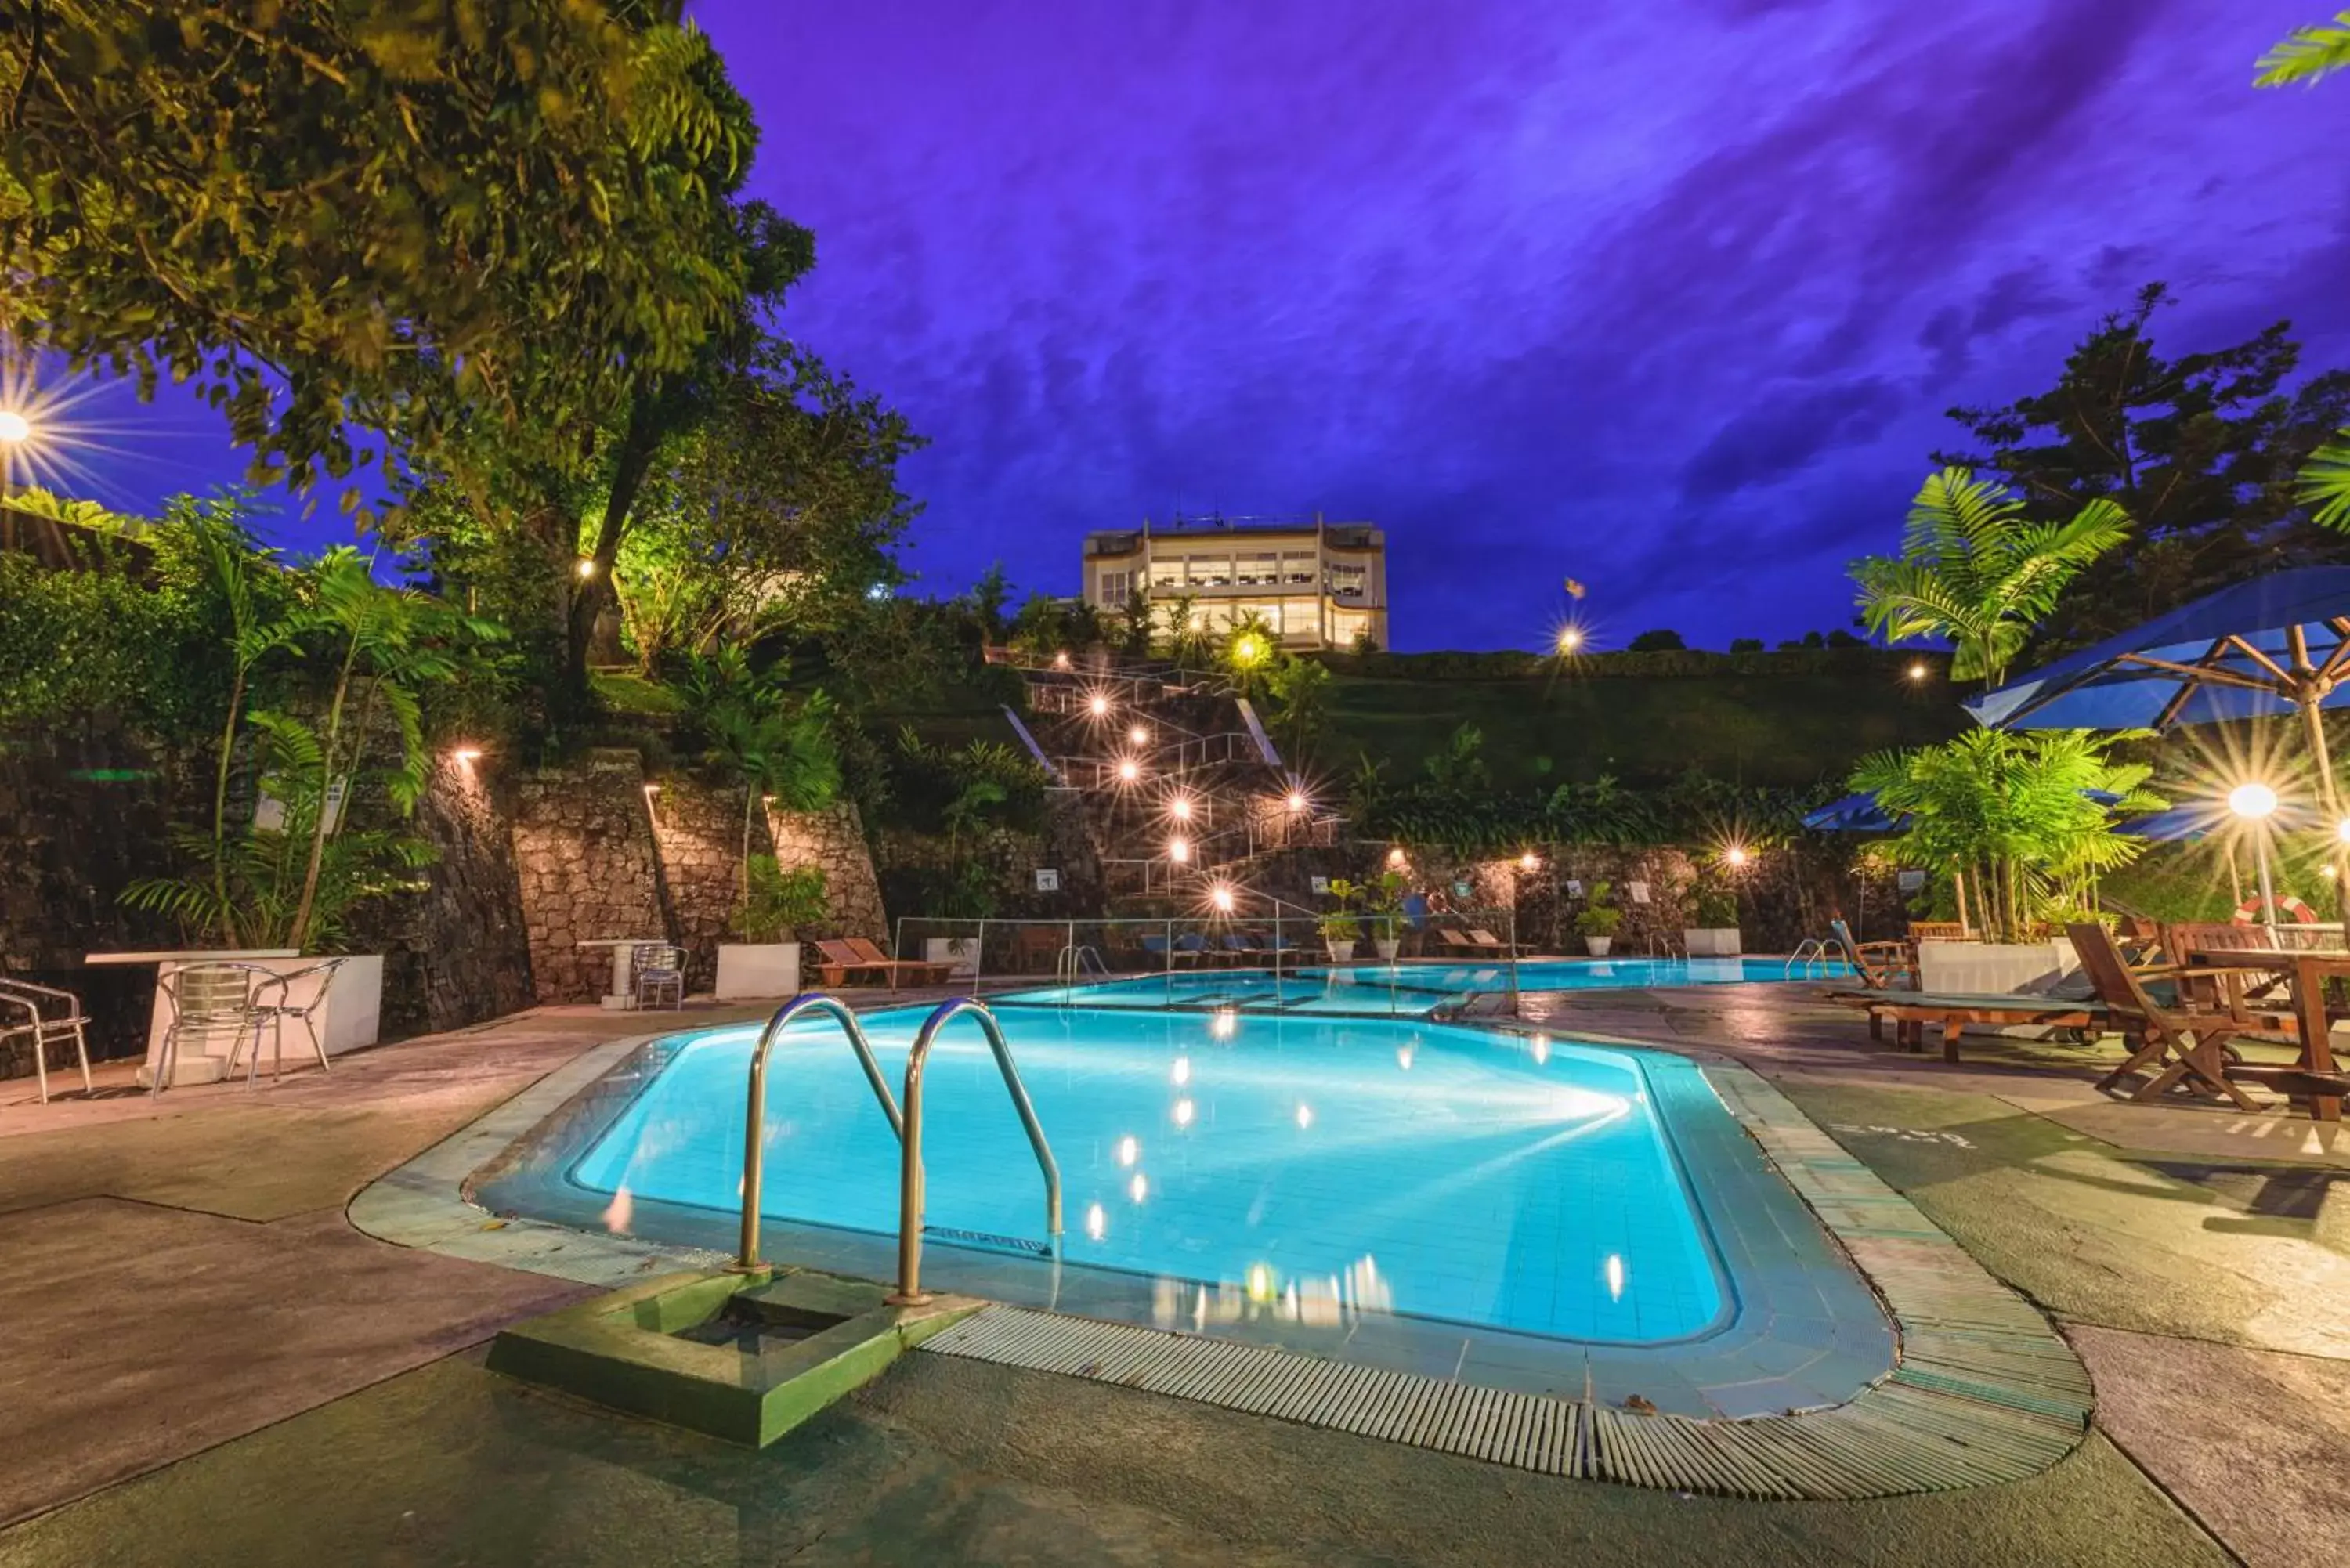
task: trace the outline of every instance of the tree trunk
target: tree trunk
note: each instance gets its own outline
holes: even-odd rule
[[[617,553],[624,538],[631,509],[648,476],[660,436],[655,397],[640,394],[633,400],[629,425],[615,456],[608,500],[594,545],[586,559],[591,564],[586,576],[577,578],[571,601],[567,642],[567,676],[584,691],[586,686],[588,656],[598,615],[612,593],[611,581]]]

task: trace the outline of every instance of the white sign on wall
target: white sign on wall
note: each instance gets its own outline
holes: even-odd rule
[[[1315,876],[1310,878],[1310,885],[1312,892],[1317,895],[1326,895],[1329,890],[1329,877],[1323,876]]]
[[[1569,899],[1581,899],[1585,895],[1584,883],[1579,879],[1567,879],[1564,885],[1565,895]]]
[[[1059,890],[1060,885],[1057,868],[1038,867],[1035,873],[1036,889],[1040,892],[1054,892]]]
[[[1650,888],[1648,884],[1644,881],[1633,881],[1627,884],[1627,890],[1631,901],[1638,905],[1648,905],[1650,901]]]
[[[1905,895],[1913,894],[1922,890],[1926,885],[1927,874],[1923,869],[1904,869],[1898,872],[1897,882],[1898,891]]]

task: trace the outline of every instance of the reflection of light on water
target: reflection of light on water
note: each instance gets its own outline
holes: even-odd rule
[[[1148,1179],[1144,1173],[1138,1171],[1133,1176],[1128,1186],[1129,1196],[1134,1202],[1140,1203],[1146,1199],[1149,1189]]]
[[[1097,1241],[1102,1240],[1106,1232],[1106,1216],[1102,1204],[1096,1202],[1089,1205],[1085,1217],[1085,1229],[1089,1239]]]
[[[1619,1255],[1611,1254],[1606,1259],[1605,1269],[1606,1280],[1611,1301],[1621,1301],[1627,1273],[1622,1259]]]
[[[1180,1056],[1175,1059],[1170,1075],[1172,1083],[1179,1087],[1188,1085],[1191,1079],[1191,1068],[1188,1056]]]
[[[1212,1038],[1221,1042],[1228,1042],[1234,1038],[1237,1031],[1238,1018],[1236,1011],[1229,1008],[1218,1008],[1212,1015],[1211,1022],[1211,1033]]]
[[[1547,1064],[1550,1054],[1550,1043],[1546,1035],[1539,1034],[1533,1037],[1532,1047],[1533,1060],[1538,1064]]]
[[[1408,1071],[1412,1067],[1415,1054],[1413,1046],[1409,1044],[1399,1047],[1397,1054],[1397,1061],[1400,1069]]]
[[[1573,1120],[1601,1118],[1610,1121],[1627,1115],[1631,1106],[1625,1097],[1575,1086],[1566,1086],[1550,1092],[1542,1101],[1546,1115],[1559,1119]]]
[[[1172,1113],[1175,1123],[1179,1127],[1188,1127],[1194,1118],[1195,1109],[1193,1103],[1189,1097],[1179,1099],[1174,1105]]]
[[[1139,1144],[1137,1139],[1129,1135],[1120,1138],[1117,1147],[1116,1158],[1119,1165],[1131,1167],[1139,1158]]]
[[[1274,1294],[1272,1270],[1263,1262],[1250,1265],[1246,1274],[1246,1291],[1251,1301],[1270,1302]]]
[[[1296,1107],[1295,1114],[1296,1124],[1300,1129],[1310,1128],[1314,1119],[1314,1114],[1310,1106],[1301,1102]]]
[[[624,1185],[617,1189],[612,1200],[601,1217],[608,1231],[616,1234],[625,1234],[629,1232],[632,1218],[633,1201],[629,1189]]]

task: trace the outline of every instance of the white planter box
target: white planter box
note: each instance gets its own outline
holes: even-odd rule
[[[783,999],[795,995],[800,991],[800,944],[796,942],[754,944],[723,944],[719,945],[714,995],[720,1001]]]
[[[1357,942],[1351,940],[1341,940],[1325,939],[1330,957],[1335,962],[1343,963],[1352,961]]]
[[[1607,957],[1609,953],[1612,946],[1613,937],[1586,936],[1584,940],[1588,952],[1592,957]]]
[[[1380,961],[1392,962],[1396,958],[1399,950],[1400,939],[1393,938],[1374,939],[1374,948]]]
[[[1926,992],[1948,994],[2004,994],[2030,989],[2043,989],[2080,965],[2068,939],[2036,943],[2002,944],[1930,940],[1919,943],[1919,988]]]
[[[966,980],[973,978],[977,972],[978,945],[975,939],[941,938],[924,938],[923,942],[924,959],[928,963],[951,965],[948,974],[951,980]]]
[[[313,1023],[329,1059],[346,1051],[374,1044],[379,1040],[384,960],[382,954],[348,957],[332,977],[326,1003]],[[176,1045],[173,1075],[167,1085],[217,1082],[224,1076],[234,1039],[226,1030],[213,1033],[184,1030]],[[146,1062],[136,1077],[142,1085],[151,1082],[172,1012],[159,985],[151,1016]],[[283,1061],[286,1069],[315,1065],[308,1036],[298,1023],[289,1021],[284,1029]],[[277,973],[290,973],[327,961],[317,957],[234,960]],[[287,986],[284,1004],[301,1007],[317,998],[321,981],[313,977]],[[205,961],[193,956],[160,964],[159,978]],[[260,1046],[263,1074],[270,1071],[274,1032],[265,1032]]]
[[[1690,957],[1734,957],[1742,954],[1742,933],[1739,928],[1687,928],[1682,932],[1686,955]]]

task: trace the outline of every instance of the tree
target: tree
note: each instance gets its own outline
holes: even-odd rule
[[[2093,500],[2110,500],[2137,522],[2135,535],[2077,577],[2048,612],[2043,636],[2053,648],[2075,647],[2107,637],[2219,587],[2278,567],[2350,558],[2350,547],[2315,527],[2294,491],[2293,474],[2335,428],[2350,421],[2350,373],[2328,372],[2284,391],[2300,357],[2286,321],[2233,346],[2165,360],[2148,331],[2153,316],[2172,297],[2163,285],[2142,288],[2129,309],[2107,315],[2069,356],[2054,386],[2003,407],[1951,409],[1974,439],[1975,451],[1936,454],[1936,462],[1989,474],[2020,493],[2025,516],[2041,523],[2070,518]]]
[[[973,586],[969,595],[972,612],[985,641],[991,645],[1002,642],[1007,624],[1003,612],[1012,597],[1013,587],[1003,563],[999,560],[993,563]]]
[[[2326,77],[2350,66],[2350,11],[2337,13],[2331,25],[2312,25],[2300,27],[2262,55],[2257,64],[2256,87],[2313,85]]]
[[[1856,601],[1869,628],[1894,641],[1923,637],[1946,638],[1956,646],[1950,671],[1954,680],[1981,679],[1988,689],[1997,684],[2035,626],[2053,610],[2066,586],[2093,562],[2114,549],[2127,536],[2130,520],[2112,500],[2095,498],[2061,524],[2031,521],[2021,504],[1993,483],[1976,480],[1965,469],[1947,468],[1925,481],[1911,506],[1901,557],[1869,556],[1854,563],[1849,573],[1861,588]]]
[[[1274,723],[1292,753],[1292,761],[1309,750],[1327,718],[1327,691],[1331,679],[1327,667],[1316,660],[1287,655],[1280,659],[1266,679],[1266,691],[1272,705]]]
[[[737,308],[745,286],[724,199],[746,169],[756,133],[715,52],[672,0],[288,0],[261,8],[225,0],[45,0],[0,34],[6,132],[0,140],[0,328],[31,348],[134,378],[147,393],[163,375],[192,383],[225,414],[259,481],[346,476],[378,455],[354,430],[384,431],[381,460],[393,481],[490,442],[558,472],[579,466],[581,434],[642,379],[678,371]]]
[[[830,737],[831,706],[822,691],[795,704],[785,691],[785,670],[775,667],[754,674],[739,647],[727,647],[713,657],[691,659],[685,684],[690,705],[709,739],[704,759],[723,768],[743,785],[744,805],[741,856],[742,901],[738,925],[749,935],[758,920],[760,877],[754,848],[758,809],[766,802],[795,813],[823,809],[837,796],[841,784],[839,759]]]
[[[1638,634],[1627,645],[1627,650],[1633,652],[1669,651],[1684,649],[1687,645],[1680,634],[1671,629],[1655,629]]]

